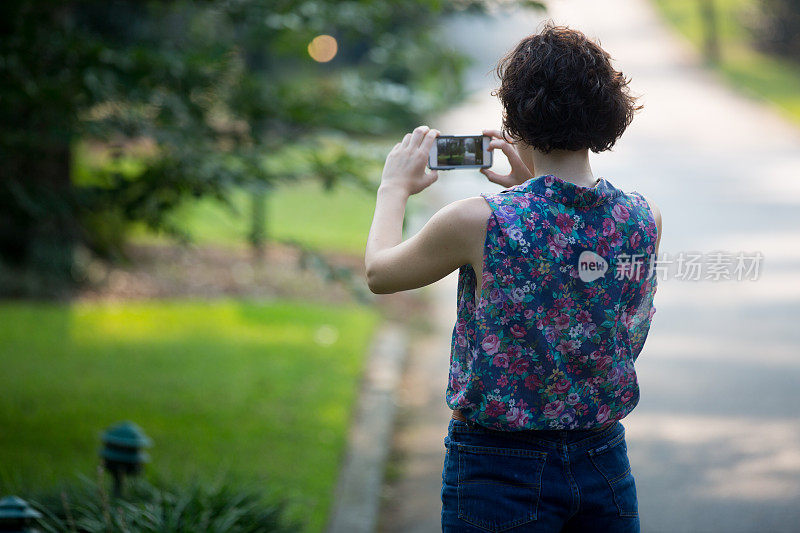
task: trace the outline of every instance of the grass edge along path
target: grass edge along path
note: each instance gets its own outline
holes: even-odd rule
[[[197,479],[217,479],[222,475],[262,483],[269,492],[279,491],[296,502],[290,514],[309,516],[307,532],[321,532],[328,515],[367,352],[380,319],[377,312],[366,307],[334,306],[287,301],[253,302],[234,300],[162,300],[158,301],[71,304],[0,302],[0,422],[0,494],[38,492],[84,474],[93,477],[98,460],[99,433],[114,422],[133,419],[155,442],[145,474],[179,483]]]
[[[716,4],[718,12],[721,62],[713,67],[716,72],[720,73],[724,80],[743,94],[769,104],[788,119],[800,126],[800,65],[783,58],[766,54],[755,49],[747,30],[741,23],[741,17],[747,17],[747,11],[755,8],[756,0],[717,0]],[[673,27],[679,31],[699,52],[703,45],[703,37],[700,14],[699,1],[675,0],[652,0],[657,12]]]

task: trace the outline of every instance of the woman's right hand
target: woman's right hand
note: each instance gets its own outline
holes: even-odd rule
[[[496,183],[506,188],[515,186],[525,182],[532,177],[532,173],[521,159],[513,145],[505,140],[502,133],[498,130],[493,130],[487,129],[482,131],[483,134],[492,138],[487,149],[491,151],[497,148],[501,149],[509,161],[511,168],[511,173],[504,175],[499,174],[487,168],[479,169],[491,182]]]

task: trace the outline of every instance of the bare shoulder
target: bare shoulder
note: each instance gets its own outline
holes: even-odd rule
[[[492,213],[492,209],[484,198],[476,196],[454,202],[453,208],[459,211],[458,219],[461,230],[460,245],[466,253],[465,261],[472,265],[474,269],[479,269],[482,263],[484,243],[486,238],[487,222]]]
[[[464,244],[474,243],[478,239],[482,245],[488,219],[491,214],[491,208],[485,200],[479,196],[459,200],[454,202],[444,208],[450,211],[449,216],[458,227],[458,232],[464,239]]]
[[[491,213],[491,208],[482,197],[477,196],[455,201],[446,205],[434,214],[429,223],[436,227],[442,228],[442,237],[447,236],[447,240],[455,246],[462,261],[471,263],[474,258],[481,256],[486,233],[487,221]]]

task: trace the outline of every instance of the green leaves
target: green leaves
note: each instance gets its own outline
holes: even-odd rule
[[[2,235],[32,235],[40,225],[77,226],[62,236],[66,243],[75,238],[91,245],[97,224],[82,224],[89,214],[96,220],[103,213],[165,229],[168,213],[186,199],[210,195],[222,198],[232,187],[269,185],[298,176],[320,180],[329,188],[349,179],[369,188],[368,171],[374,170],[374,159],[357,148],[377,138],[395,136],[418,124],[437,109],[451,104],[463,96],[460,79],[467,60],[437,37],[433,29],[439,17],[457,10],[489,9],[490,0],[341,1],[337,0],[255,0],[64,2],[49,0],[7,0],[0,8],[0,23],[5,37],[0,41],[0,112],[0,158],[4,161],[0,183],[0,246],[0,262],[13,255]],[[70,163],[44,165],[54,153],[67,153],[76,140],[117,144],[122,152],[144,139],[155,147],[133,174],[102,166],[76,169],[81,179],[70,180]],[[312,39],[322,33],[336,39],[337,54],[325,64],[314,61],[307,50]],[[57,183],[61,207],[54,211],[40,202],[40,192]],[[63,212],[74,225],[49,217],[50,212]],[[16,238],[14,255],[24,258],[28,253]],[[276,162],[294,151],[289,165]]]

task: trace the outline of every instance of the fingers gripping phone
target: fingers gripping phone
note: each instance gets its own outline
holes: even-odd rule
[[[439,135],[431,148],[428,165],[431,170],[438,170],[484,168],[492,167],[492,152],[488,149],[491,137],[483,135],[471,135],[465,136]]]

